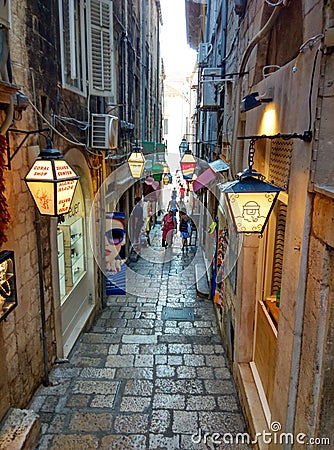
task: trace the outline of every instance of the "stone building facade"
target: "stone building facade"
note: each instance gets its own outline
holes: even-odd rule
[[[333,132],[330,128],[333,116],[333,37],[334,27],[333,2],[307,1],[279,2],[255,1],[200,1],[186,0],[189,44],[198,49],[199,85],[197,108],[195,112],[198,136],[206,125],[213,121],[215,125],[206,127],[207,137],[215,141],[219,150],[216,155],[198,139],[197,155],[209,161],[219,157],[230,165],[228,180],[234,180],[237,173],[248,166],[250,138],[254,136],[254,168],[282,190],[261,239],[257,235],[237,234],[225,201],[224,184],[212,183],[197,193],[202,201],[213,205],[218,221],[217,254],[220,279],[215,286],[214,298],[223,338],[252,436],[261,433],[257,440],[257,448],[303,448],[308,440],[308,448],[327,448],[333,427],[333,416],[330,411],[334,396],[330,375],[333,370],[333,205],[334,168],[331,155],[333,151]],[[205,76],[210,76],[213,95],[206,98]],[[262,429],[270,433],[270,438],[264,439]],[[235,263],[226,268],[232,255]]]
[[[25,408],[41,382],[48,383],[48,371],[57,359],[66,358],[80,333],[91,322],[103,303],[105,295],[103,274],[94,259],[89,240],[89,214],[96,193],[112,171],[126,162],[134,140],[161,142],[161,97],[159,31],[161,20],[160,1],[122,0],[26,1],[13,0],[0,3],[1,40],[0,127],[1,139],[1,254],[4,258],[9,250],[10,261],[0,263],[10,280],[3,280],[2,286],[16,290],[17,306],[14,297],[5,317],[3,313],[8,292],[1,296],[0,335],[0,421],[10,408]],[[40,216],[35,210],[34,203],[23,179],[42,148],[46,146],[46,137],[52,138],[53,147],[59,149],[80,178],[70,212],[62,223],[57,218]],[[132,209],[136,186],[132,186],[115,207],[128,212]],[[96,132],[102,126],[102,135]]]

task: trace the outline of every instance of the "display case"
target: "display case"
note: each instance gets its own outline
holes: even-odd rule
[[[60,285],[61,283],[61,277],[63,266],[65,270],[65,290],[66,294],[69,292],[85,272],[85,258],[84,243],[83,220],[80,216],[71,223],[67,224],[58,225],[59,241],[58,245],[59,269]],[[61,257],[61,249],[63,244],[64,266],[60,263]]]
[[[17,306],[17,301],[16,282],[15,275],[14,252],[12,251],[2,251],[0,254],[0,321],[5,319],[10,312]]]
[[[57,234],[58,256],[58,264],[59,276],[60,298],[62,299],[66,294],[65,270],[65,264],[64,243],[64,235],[63,231],[58,230]]]

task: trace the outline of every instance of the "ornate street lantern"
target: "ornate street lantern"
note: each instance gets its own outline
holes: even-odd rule
[[[188,149],[188,143],[186,139],[184,138],[183,138],[179,146],[179,151],[181,157]]]
[[[144,156],[142,152],[142,147],[141,147],[137,144],[132,148],[132,152],[128,160],[128,162],[131,174],[133,178],[138,178],[138,179],[142,178],[146,161]]]
[[[47,139],[47,148],[41,151],[38,157],[24,179],[30,192],[41,215],[56,216],[60,216],[69,212],[71,204],[79,177],[64,159],[62,154],[58,149],[53,149],[51,139]]]
[[[180,154],[181,152],[181,147],[182,145],[185,149],[185,150],[182,157],[180,161],[181,170],[183,175],[184,180],[191,180],[195,171],[196,167],[196,160],[192,153],[188,148],[188,144],[186,140],[183,138],[179,148],[180,148]]]
[[[258,233],[262,234],[264,230],[270,215],[273,209],[279,193],[282,189],[274,185],[264,181],[264,176],[252,168],[255,149],[254,146],[254,140],[250,142],[249,155],[249,168],[245,170],[237,175],[237,180],[232,182],[226,183],[223,191],[225,195],[230,212],[235,224],[237,232],[242,233]]]
[[[169,178],[168,173],[164,173],[162,177],[162,180],[164,185],[168,185],[169,183]]]

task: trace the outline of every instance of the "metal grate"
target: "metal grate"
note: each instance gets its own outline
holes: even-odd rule
[[[286,223],[287,207],[284,203],[278,202],[278,209],[276,227],[276,231],[274,251],[273,269],[272,282],[272,290],[271,295],[275,295],[276,292],[281,286],[282,271],[283,259],[284,246],[285,230]]]
[[[161,319],[163,320],[182,321],[194,321],[194,308],[190,307],[177,308],[173,307],[164,307],[162,311]]]
[[[269,181],[280,187],[285,190],[288,190],[289,179],[291,159],[292,155],[293,144],[292,140],[286,140],[278,139],[272,141],[270,158],[270,162]]]

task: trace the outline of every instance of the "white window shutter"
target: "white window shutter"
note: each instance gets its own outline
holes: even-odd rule
[[[88,58],[89,66],[89,87],[91,95],[110,97],[115,98],[115,74],[114,51],[113,24],[113,4],[111,0],[90,0],[88,10],[89,54]]]
[[[84,34],[86,29],[84,21],[83,6],[83,0],[59,0],[59,14],[60,36],[61,65],[62,69],[62,83],[64,88],[72,90],[80,94],[86,95],[86,70],[85,47]]]

